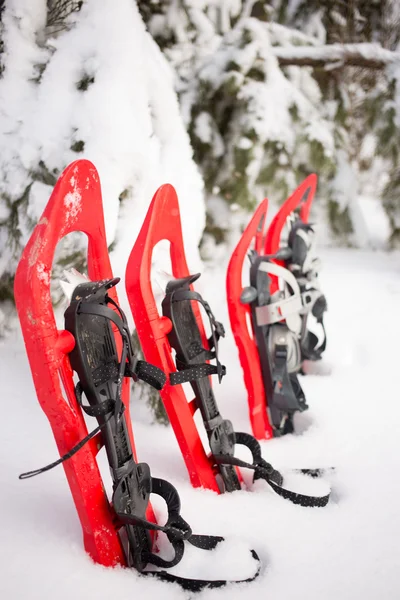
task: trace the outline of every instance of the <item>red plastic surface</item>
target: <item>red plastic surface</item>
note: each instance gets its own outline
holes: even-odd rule
[[[276,253],[280,246],[281,234],[287,218],[295,209],[300,208],[300,217],[304,222],[308,222],[309,212],[316,188],[317,182],[317,176],[313,174],[307,177],[292,195],[288,198],[272,221],[266,233],[264,232],[268,205],[267,198],[259,205],[233,253],[229,263],[226,282],[228,307],[231,327],[238,348],[240,362],[243,370],[245,383],[248,395],[249,414],[253,434],[258,439],[268,439],[273,437],[273,430],[269,421],[267,412],[268,400],[264,386],[258,352],[251,324],[251,313],[250,306],[241,304],[240,297],[243,288],[242,281],[242,273],[248,250],[253,246],[259,255]],[[272,294],[278,287],[278,279],[271,276],[271,288]],[[308,189],[307,200],[303,199]],[[274,261],[280,264],[284,264],[279,261]]]
[[[251,325],[251,310],[249,305],[242,304],[239,299],[243,288],[242,281],[242,273],[248,250],[254,241],[255,248],[261,255],[264,238],[264,230],[269,200],[265,199],[258,207],[239,241],[233,253],[228,266],[226,283],[229,314],[232,331],[238,348],[240,361],[243,371],[245,384],[248,394],[249,415],[254,436],[258,439],[268,439],[273,437],[273,430],[269,422],[266,409],[267,401],[262,376],[258,352]]]
[[[67,167],[58,181],[42,216],[34,230],[19,263],[15,280],[15,299],[38,400],[50,423],[60,454],[65,454],[88,434],[82,413],[75,396],[72,370],[67,354],[74,347],[74,339],[70,332],[57,330],[50,292],[50,281],[55,249],[61,238],[74,231],[82,231],[88,236],[88,275],[91,280],[109,279],[113,277],[107,249],[99,176],[95,168],[89,161],[79,160]],[[106,495],[95,457],[103,443],[99,434],[63,464],[82,527],[85,549],[96,562],[106,566],[126,564],[116,529],[114,515]],[[129,382],[125,380],[123,395],[129,431],[132,442],[133,438],[129,411]],[[116,302],[117,297],[114,289],[109,291]],[[116,340],[120,347],[120,338],[116,335]],[[65,391],[65,397],[62,390],[61,380]]]
[[[159,314],[151,285],[151,269],[153,248],[162,240],[168,240],[170,244],[170,255],[173,276],[177,278],[188,277],[189,272],[185,257],[178,200],[175,190],[171,185],[165,184],[158,189],[153,198],[140,232],[129,258],[126,273],[126,289],[138,334],[146,360],[160,368],[167,374],[176,371],[175,365],[167,337],[172,325],[169,319]],[[219,492],[215,473],[201,441],[193,416],[193,404],[188,402],[182,385],[171,386],[168,381],[160,393],[188,470],[193,487],[204,487]],[[207,342],[198,303],[193,302],[192,306],[206,347]]]
[[[286,222],[287,217],[294,211],[299,209],[300,217],[304,223],[308,223],[309,214],[311,206],[315,193],[318,179],[316,174],[311,174],[303,181],[291,196],[287,199],[273,219],[268,229],[265,239],[265,254],[273,254],[277,252],[280,247],[281,234]],[[271,294],[278,290],[278,279],[271,275]],[[284,266],[284,261],[273,261],[280,265]]]

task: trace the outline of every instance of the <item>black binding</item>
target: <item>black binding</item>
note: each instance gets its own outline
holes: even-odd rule
[[[119,533],[128,566],[136,569],[144,575],[156,577],[165,581],[178,583],[182,588],[193,591],[227,585],[227,580],[204,580],[180,577],[163,571],[145,570],[148,564],[164,569],[177,565],[183,557],[185,541],[203,550],[211,550],[225,539],[219,536],[195,535],[180,514],[180,498],[174,486],[165,480],[152,477],[147,463],[136,463],[133,454],[121,394],[124,377],[140,378],[159,390],[163,387],[166,377],[160,369],[144,361],[139,361],[133,356],[130,333],[124,313],[106,292],[118,283],[119,277],[111,280],[83,283],[75,288],[70,305],[65,312],[65,329],[73,334],[76,344],[70,355],[71,366],[78,375],[79,381],[76,387],[77,401],[85,412],[98,420],[99,426],[66,455],[44,468],[22,474],[20,478],[31,477],[45,471],[70,458],[92,437],[101,429],[113,481],[112,505],[120,523]],[[163,526],[147,520],[146,515],[151,493],[161,496],[165,500],[168,510],[168,521]],[[160,531],[165,533],[174,550],[174,559],[166,560],[152,552],[152,542],[149,531]],[[118,356],[112,325],[116,327],[122,339],[122,353]],[[258,565],[255,575],[243,581],[253,581],[259,574],[260,562],[256,553],[252,550],[252,555]],[[83,404],[82,397],[84,393],[89,405]],[[108,308],[110,304],[117,310]]]
[[[288,247],[291,251],[289,256],[285,261],[285,267],[289,269],[294,275],[298,281],[301,293],[314,292],[315,288],[309,286],[309,273],[304,272],[304,265],[308,252],[308,248],[305,241],[298,233],[303,230],[306,234],[314,231],[312,225],[304,223],[301,219],[297,219],[292,226],[288,238]],[[300,344],[302,355],[302,360],[306,359],[314,361],[320,360],[326,348],[327,340],[323,317],[327,309],[327,304],[326,297],[322,294],[320,294],[313,306],[311,311],[317,322],[321,326],[323,338],[322,343],[318,345],[319,341],[318,337],[307,328],[307,319],[308,315],[304,314],[302,318],[302,328],[300,340]],[[316,272],[312,276],[317,277]]]
[[[249,255],[251,264],[250,269],[250,285],[256,292],[255,296],[250,305],[253,329],[258,350],[262,375],[268,403],[269,419],[276,437],[282,435],[294,432],[293,417],[296,411],[302,412],[308,409],[305,397],[296,373],[289,373],[287,366],[288,345],[284,344],[275,344],[273,356],[270,355],[269,346],[270,325],[258,326],[255,308],[268,305],[271,301],[270,286],[270,279],[266,272],[259,269],[260,263],[269,261],[271,257],[259,256],[254,250]],[[283,338],[290,334],[286,324],[274,324],[275,328],[281,328]]]
[[[283,476],[262,458],[260,445],[256,439],[249,434],[234,431],[231,421],[222,418],[208,377],[209,374],[218,373],[221,380],[226,370],[220,363],[218,353],[218,339],[224,336],[223,326],[216,320],[207,302],[197,293],[190,289],[190,285],[199,278],[200,274],[197,274],[169,282],[166,289],[166,295],[162,303],[163,315],[170,319],[173,326],[168,338],[171,346],[176,352],[175,358],[177,371],[170,374],[170,384],[176,385],[186,382],[190,382],[194,392],[197,406],[201,413],[208,436],[212,457],[221,477],[224,491],[233,491],[241,488],[236,467],[244,467],[254,470],[254,479],[264,479],[276,493],[296,504],[311,507],[325,507],[329,500],[329,494],[322,497],[310,496],[295,493],[283,487]],[[211,345],[210,349],[204,349],[199,328],[191,304],[193,300],[198,301],[205,309],[210,322],[212,334],[208,341]],[[252,452],[253,462],[249,463],[234,457],[235,444],[245,445]],[[303,473],[319,476],[322,472],[303,469]],[[205,361],[215,358],[217,364],[214,368]]]

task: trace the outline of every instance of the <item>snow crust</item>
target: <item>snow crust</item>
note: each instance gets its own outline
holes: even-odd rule
[[[398,541],[400,534],[399,494],[400,442],[399,430],[400,410],[397,391],[400,279],[400,255],[342,250],[325,250],[322,256],[325,266],[320,282],[330,304],[327,319],[328,347],[325,359],[334,367],[330,377],[307,376],[301,379],[311,409],[298,417],[296,425],[299,434],[262,443],[264,457],[285,472],[297,467],[335,467],[335,472],[323,478],[332,485],[332,500],[328,508],[315,510],[292,505],[276,495],[261,481],[251,489],[219,496],[209,491],[190,488],[186,469],[171,429],[153,424],[145,404],[132,403],[132,419],[139,459],[150,464],[153,475],[168,479],[178,488],[182,502],[182,514],[196,532],[225,535],[228,543],[212,553],[189,549],[179,572],[199,576],[238,577],[251,571],[248,548],[256,549],[264,565],[259,579],[252,584],[205,591],[198,598],[206,599],[307,598],[311,600],[398,599],[400,594]],[[58,456],[48,422],[37,403],[20,334],[0,342],[0,371],[5,409],[0,458],[0,511],[2,542],[0,548],[0,597],[5,599],[64,600],[155,598],[182,599],[191,597],[176,586],[140,577],[134,571],[106,568],[93,564],[83,550],[81,530],[62,467],[22,483],[16,478],[20,472],[46,464]],[[233,421],[236,430],[249,431],[246,396],[235,344],[228,326],[226,339],[221,342],[221,355],[229,374],[215,390],[222,414]],[[204,275],[203,290],[217,317],[228,325],[224,284],[224,264]],[[155,509],[160,519],[166,518],[164,507],[155,501]],[[250,475],[244,471],[245,482],[250,484]],[[103,461],[104,478],[109,475]]]

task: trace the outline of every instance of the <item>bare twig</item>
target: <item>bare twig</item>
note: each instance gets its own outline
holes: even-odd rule
[[[47,15],[47,27],[63,27],[68,16],[74,12],[79,11],[84,1],[68,0],[47,0],[47,6],[48,10]]]

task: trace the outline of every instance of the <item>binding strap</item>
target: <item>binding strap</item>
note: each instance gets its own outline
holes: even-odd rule
[[[61,457],[55,461],[49,464],[44,467],[30,471],[22,473],[17,477],[21,480],[27,479],[38,475],[50,470],[69,459],[75,454],[88,442],[93,438],[102,430],[113,415],[110,413],[103,424],[97,427],[77,444],[68,452]]]
[[[262,271],[269,275],[273,275],[284,280],[287,285],[291,288],[292,292],[290,296],[262,306],[255,307],[257,326],[271,325],[285,319],[290,321],[290,317],[294,315],[299,314],[303,307],[303,303],[299,285],[294,275],[285,268],[269,261],[259,263],[258,270]],[[291,325],[289,329],[294,329]],[[299,327],[294,327],[295,330]]]
[[[182,369],[181,370],[170,374],[170,381],[171,385],[176,385],[197,380],[210,375],[220,374],[222,378],[226,374],[226,370],[225,366],[221,365],[221,371],[218,370],[218,366],[211,365],[207,363],[194,365],[188,365],[177,358],[177,367]]]
[[[312,304],[311,312],[316,319],[317,323],[321,325],[323,336],[323,340],[321,345],[317,346],[319,341],[318,337],[312,332],[307,329],[306,316],[304,318],[302,335],[301,336],[300,343],[302,352],[305,358],[312,360],[317,360],[321,359],[322,355],[326,348],[327,342],[326,330],[325,329],[323,316],[327,309],[327,304],[325,296],[318,290],[313,289],[311,292],[314,296]],[[303,295],[309,294],[311,291],[306,291]]]
[[[272,465],[262,458],[260,443],[250,434],[240,432],[233,433],[235,444],[244,445],[251,451],[253,460],[252,464],[232,456],[222,455],[213,455],[215,462],[222,465],[233,465],[254,470],[254,480],[263,479],[268,483],[275,493],[295,504],[305,507],[325,507],[328,503],[330,497],[330,493],[323,496],[311,496],[294,492],[283,487],[283,478],[279,471],[275,470]],[[322,471],[317,469],[313,470],[307,469],[303,469],[295,471],[303,474],[317,477],[321,475]]]
[[[225,330],[223,324],[217,321],[208,303],[202,297],[199,293],[191,290],[177,290],[172,293],[172,303],[184,301],[198,301],[204,308],[209,320],[211,329],[211,335],[208,339],[209,350],[199,346],[195,348],[195,353],[189,358],[193,358],[198,354],[204,351],[206,360],[216,359],[216,366],[205,363],[192,365],[182,361],[178,356],[176,362],[178,371],[170,374],[170,381],[171,385],[176,385],[200,379],[209,375],[218,374],[219,384],[226,373],[226,367],[220,363],[218,355],[218,342],[220,338],[225,336]]]
[[[139,379],[144,381],[156,389],[161,391],[166,381],[166,377],[164,372],[154,365],[145,361],[136,359],[133,354],[131,340],[125,316],[120,312],[123,318],[120,318],[116,312],[106,306],[92,303],[81,303],[77,310],[78,314],[86,314],[98,316],[105,318],[113,322],[118,329],[122,337],[126,342],[128,346],[128,361],[130,357],[130,360],[126,365],[124,375],[131,377],[135,380]],[[112,299],[107,296],[107,301],[115,305],[120,310],[118,306]]]
[[[255,580],[260,575],[261,563],[259,557],[255,551],[251,550],[250,552],[252,557],[257,562],[257,569],[254,575],[243,580],[204,580],[180,577],[164,571],[145,571],[140,574],[145,575],[154,576],[163,581],[179,584],[183,589],[193,592],[198,592],[206,588],[218,588],[223,587],[229,583],[232,584],[249,583]],[[187,541],[198,548],[202,548],[202,546],[194,542],[193,538],[216,538],[216,536],[202,536],[194,535]],[[218,540],[214,547],[223,539]]]

